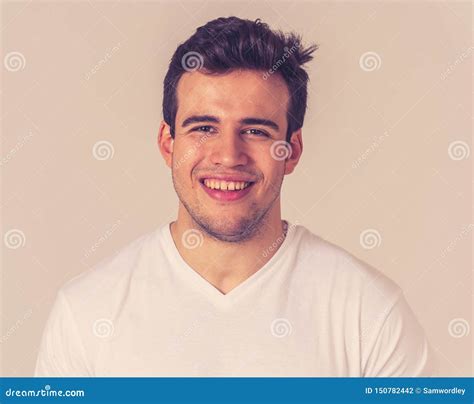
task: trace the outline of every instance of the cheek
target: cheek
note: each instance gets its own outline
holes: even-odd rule
[[[204,147],[198,143],[194,142],[182,142],[175,147],[173,155],[174,162],[175,178],[179,178],[180,182],[191,182],[193,177],[195,167],[199,164],[205,154]]]
[[[281,163],[282,162],[278,160],[278,156],[275,155],[274,148],[270,142],[266,142],[265,144],[259,145],[255,149],[256,162],[261,167],[262,171],[269,175],[268,173],[278,172],[278,168]]]
[[[264,177],[264,182],[267,187],[274,188],[276,187],[279,188],[285,171],[285,163],[279,156],[275,156],[270,152],[270,148],[268,148],[260,154],[257,163],[259,169]]]

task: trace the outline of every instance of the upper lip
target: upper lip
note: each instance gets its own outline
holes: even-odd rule
[[[237,174],[210,174],[208,175],[203,175],[199,177],[199,181],[203,181],[206,179],[214,179],[223,181],[242,182],[255,182],[255,180],[251,178]]]

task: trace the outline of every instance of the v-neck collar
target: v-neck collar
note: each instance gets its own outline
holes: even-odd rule
[[[276,264],[282,257],[291,244],[297,229],[292,227],[298,227],[298,225],[292,226],[290,222],[286,221],[288,230],[285,238],[276,252],[266,264],[226,294],[223,293],[203,277],[196,271],[184,260],[176,246],[170,229],[171,223],[162,226],[161,236],[164,238],[165,252],[172,265],[172,270],[176,271],[189,281],[191,285],[202,293],[206,295],[213,304],[222,308],[230,308],[232,304],[240,296],[253,287],[263,279],[271,275],[279,267]]]

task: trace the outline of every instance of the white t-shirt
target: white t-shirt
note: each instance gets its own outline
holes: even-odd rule
[[[34,376],[109,376],[178,377],[197,376],[210,377],[231,376],[318,377],[432,376],[436,374],[433,350],[398,285],[380,272],[339,247],[313,234],[303,226],[289,224],[289,233],[281,244],[273,257],[259,270],[227,294],[223,294],[192,269],[179,254],[167,223],[134,241],[117,253],[66,283],[58,293],[44,331]]]

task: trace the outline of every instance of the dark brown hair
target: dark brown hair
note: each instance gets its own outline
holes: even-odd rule
[[[217,74],[224,73],[236,69],[246,69],[262,71],[264,80],[268,78],[271,74],[276,73],[282,76],[288,87],[290,98],[287,114],[288,128],[286,138],[288,142],[292,133],[302,127],[307,103],[307,89],[308,75],[301,65],[313,59],[312,53],[319,47],[315,44],[305,49],[301,47],[301,37],[295,33],[285,34],[280,31],[274,31],[259,19],[252,21],[235,17],[215,19],[198,28],[194,34],[183,43],[179,45],[172,57],[164,82],[163,105],[163,117],[171,129],[173,139],[175,134],[175,120],[178,106],[176,90],[179,80],[184,73],[200,69],[202,73]]]

